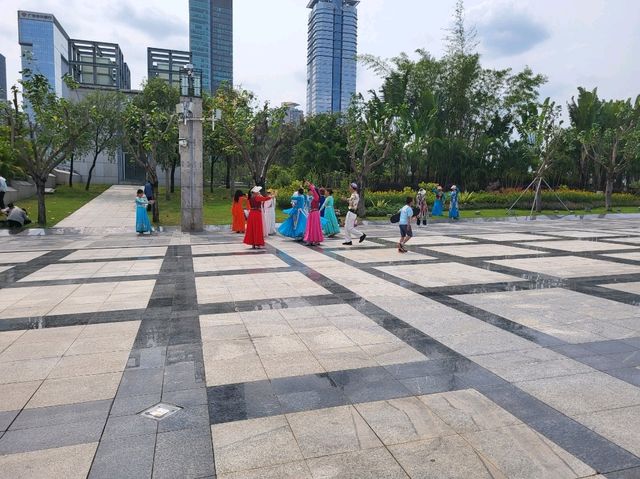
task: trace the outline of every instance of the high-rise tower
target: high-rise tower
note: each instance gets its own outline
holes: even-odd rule
[[[328,112],[339,112],[347,109],[356,90],[357,42],[357,10],[358,0],[311,0],[307,7],[311,9],[308,25],[307,84],[307,112],[311,115]]]
[[[203,89],[214,93],[222,82],[233,84],[233,0],[189,0],[189,28],[190,48],[194,65],[197,70],[201,71]]]

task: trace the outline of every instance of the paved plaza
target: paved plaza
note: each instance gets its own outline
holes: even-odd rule
[[[87,213],[105,208],[97,202],[67,220],[66,228],[1,236],[0,271],[0,478],[439,478],[640,478],[640,219],[626,217],[493,222],[439,223],[418,229],[406,255],[397,254],[397,226],[364,225],[370,241],[347,249],[338,237],[313,248],[279,237],[270,237],[264,250],[252,250],[230,233],[185,234],[172,230],[138,238],[133,231],[133,218],[101,228]]]

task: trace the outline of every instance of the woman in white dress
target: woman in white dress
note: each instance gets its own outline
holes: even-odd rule
[[[267,190],[269,194],[272,195],[272,199],[263,203],[262,205],[263,211],[263,216],[264,236],[265,238],[271,235],[276,233],[276,217],[275,213],[276,199],[275,192],[271,190]]]

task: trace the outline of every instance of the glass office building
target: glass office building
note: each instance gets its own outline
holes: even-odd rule
[[[174,50],[170,50],[151,47],[147,49],[147,79],[158,78],[163,79],[175,88],[180,88],[180,72],[184,67],[192,62],[191,52]]]
[[[28,70],[35,74],[42,74],[47,78],[52,89],[59,97],[67,97],[68,89],[62,79],[63,75],[69,72],[68,56],[69,52],[69,37],[53,15],[43,13],[24,11],[18,11],[18,33],[21,50],[21,62],[23,71]]]
[[[69,66],[71,75],[81,86],[105,89],[112,89],[127,90],[131,89],[131,78],[129,68],[125,61],[121,50],[118,44],[80,40],[69,40]]]
[[[307,88],[307,112],[311,115],[320,113],[345,111],[348,107],[352,97],[356,90],[357,42],[357,0],[311,0],[308,5],[311,10],[308,25]]]
[[[190,47],[194,68],[202,72],[202,86],[206,91],[215,92],[219,85],[224,82],[233,83],[233,0],[189,0],[189,27]]]
[[[0,53],[0,101],[8,99],[7,80],[6,75],[6,60],[4,56]]]

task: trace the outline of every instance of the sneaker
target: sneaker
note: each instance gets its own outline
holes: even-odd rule
[[[349,242],[344,242],[341,244],[346,245],[352,245],[352,241],[347,241]]]
[[[361,243],[365,240],[367,235],[363,233],[361,237],[359,239],[359,243]]]
[[[399,253],[405,253],[408,252],[401,247],[399,247],[398,250]]]
[[[426,226],[427,224],[427,222],[425,218],[423,221],[423,225]]]
[[[408,252],[408,251],[403,244],[402,246],[401,244],[401,248],[405,253]]]

